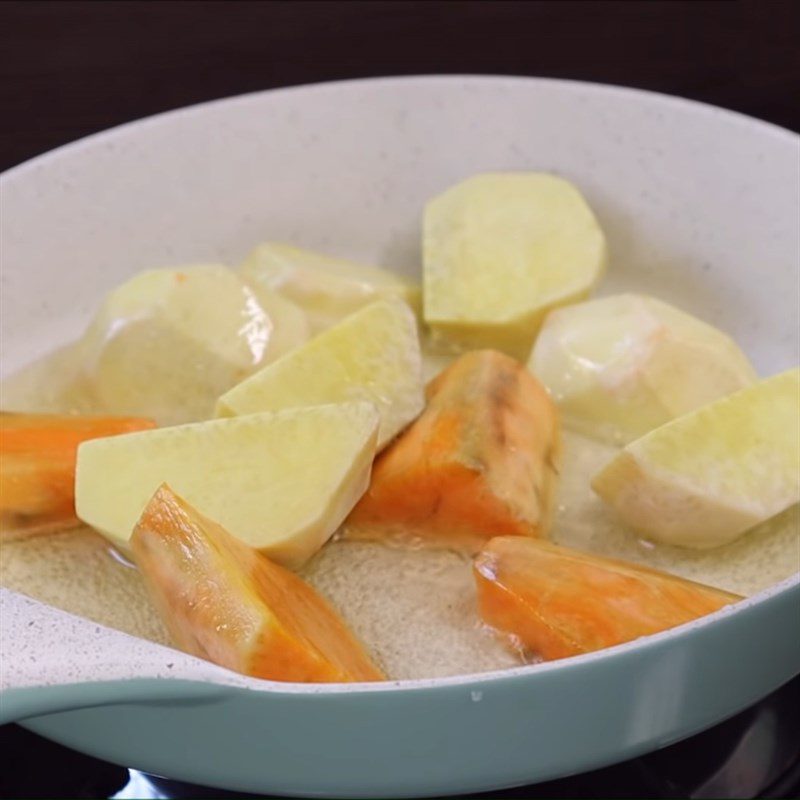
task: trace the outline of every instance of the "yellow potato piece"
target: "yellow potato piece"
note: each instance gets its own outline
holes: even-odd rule
[[[325,403],[364,400],[374,403],[381,415],[378,446],[382,447],[421,412],[424,404],[421,358],[415,318],[405,303],[395,300],[379,300],[354,313],[343,321],[253,375],[223,395],[216,406],[218,416],[231,416]]]
[[[217,397],[261,365],[308,338],[308,328],[302,313],[282,298],[263,293],[264,305],[234,272],[221,265],[208,264],[142,272],[113,291],[107,297],[77,348],[80,372],[97,409],[117,414],[154,417],[160,424],[176,424],[210,417]]]
[[[359,402],[288,410],[205,422],[93,440],[79,446],[76,477],[76,509],[78,517],[110,539],[116,545],[126,550],[133,527],[153,493],[165,481],[203,514],[219,521],[232,535],[290,569],[299,566],[328,540],[366,489],[374,455],[379,416],[373,404]]]
[[[748,359],[731,338],[718,329],[655,298],[642,295],[622,294],[565,307],[549,313],[537,338],[528,366],[548,388],[563,414],[565,425],[583,434],[614,444],[625,444],[676,417],[753,383],[758,378]]]
[[[272,327],[263,362],[268,363],[276,359],[307,341],[311,336],[311,327],[307,316],[300,307],[276,292],[260,286],[252,286],[251,288],[259,305],[264,309],[272,323]]]
[[[420,302],[420,291],[418,287],[387,270],[321,254],[278,242],[267,242],[256,247],[242,264],[241,275],[251,286],[276,291],[302,308],[307,315],[314,333],[324,330],[370,302],[383,297],[394,297],[404,300],[416,311]]]
[[[577,189],[564,179],[544,173],[496,173],[475,176],[455,186],[430,201],[425,209],[423,237],[424,287],[424,318],[438,341],[462,348],[494,347],[523,360],[527,358],[536,333],[546,313],[553,308],[585,298],[605,269],[606,241],[594,215]]]
[[[592,488],[621,515],[628,524],[647,538],[670,544],[704,549],[729,543],[753,527],[800,501],[800,369],[796,368],[757,383],[674,420],[626,446],[592,481]]]

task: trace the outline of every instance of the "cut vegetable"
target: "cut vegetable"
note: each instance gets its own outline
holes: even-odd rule
[[[217,397],[266,362],[306,339],[309,333],[301,312],[278,297],[266,298],[272,303],[268,312],[253,293],[232,271],[220,265],[203,265],[174,269],[154,270],[141,273],[109,294],[79,345],[85,377],[99,407],[121,413],[151,416],[164,425],[210,418]]]
[[[306,342],[311,336],[311,329],[307,316],[300,307],[276,292],[260,286],[253,286],[252,290],[259,304],[263,308],[270,320],[272,327],[262,363],[269,363]]]
[[[420,302],[419,288],[386,270],[320,254],[281,243],[269,242],[257,246],[242,265],[241,274],[254,288],[262,287],[279,292],[304,310],[308,316],[314,333],[324,330],[375,299],[396,297],[404,300],[416,311]]]
[[[350,403],[288,410],[198,423],[88,442],[78,449],[76,504],[78,516],[124,550],[135,524],[152,494],[165,481],[198,510],[221,523],[231,534],[287,566],[298,567],[333,534],[367,486],[374,452],[379,416],[369,403]]]
[[[222,526],[206,518],[163,485],[149,502],[137,524],[131,540],[133,552],[149,590],[179,648],[233,670],[258,678],[297,682],[342,682],[382,680],[383,676],[333,608],[304,581],[231,536]]]
[[[374,403],[382,416],[377,447],[382,447],[421,412],[424,403],[421,358],[416,324],[413,315],[405,304],[397,300],[372,303],[244,381],[221,397],[217,405],[218,416],[232,416],[325,403],[364,400]]]
[[[423,238],[424,284],[424,317],[439,341],[463,348],[495,347],[521,359],[527,359],[537,331],[546,313],[553,308],[585,298],[604,270],[606,251],[605,238],[591,210],[575,187],[557,176],[535,173],[478,174],[429,201],[425,212]]]
[[[155,423],[146,419],[119,417],[104,417],[11,413],[1,413],[0,418],[0,524],[4,532],[14,530],[33,532],[76,522],[74,502],[75,469],[77,448],[80,443],[91,439],[152,428]]]
[[[428,386],[428,407],[414,424],[376,460],[370,487],[348,518],[345,531],[348,538],[413,538],[420,543],[456,546],[473,552],[489,537],[505,534],[540,536],[547,535],[557,474],[559,435],[557,413],[546,391],[520,363],[502,353],[486,350],[464,354]]]
[[[564,424],[580,432],[614,444],[625,444],[676,417],[753,383],[758,378],[750,362],[733,340],[719,330],[653,297],[624,294],[566,307],[549,314],[538,336],[528,366],[546,384],[563,414]]]
[[[652,540],[688,547],[707,548],[725,544],[800,500],[800,369],[793,369],[762,381],[676,419],[626,446],[594,479],[591,486],[633,528]]]
[[[545,660],[552,660],[606,648],[677,626],[718,610],[741,599],[736,595],[633,564],[602,558],[541,541],[516,537],[499,537],[490,541],[476,559],[474,566],[480,615],[487,624],[514,637],[517,644]]]

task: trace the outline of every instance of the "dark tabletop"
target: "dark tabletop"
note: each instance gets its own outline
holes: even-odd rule
[[[5,168],[83,135],[160,111],[223,96],[284,85],[372,75],[436,73],[500,73],[564,77],[630,85],[691,97],[735,109],[797,130],[800,126],[798,95],[800,2],[757,2],[189,2],[0,2],[0,110],[0,168]]]

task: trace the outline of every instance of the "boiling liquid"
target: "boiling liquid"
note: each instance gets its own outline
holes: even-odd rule
[[[390,677],[397,679],[435,677],[491,670],[520,664],[521,657],[483,627],[477,616],[475,591],[469,559],[453,552],[389,547],[375,543],[331,541],[301,572],[342,614]],[[552,537],[555,542],[611,557],[637,562],[746,596],[788,577],[800,568],[800,520],[796,506],[729,545],[704,552],[647,543],[625,528],[589,488],[590,477],[616,452],[613,448],[565,431],[563,464]],[[169,641],[163,625],[151,606],[137,571],[114,556],[105,540],[85,527],[59,533],[4,541],[0,550],[0,583],[49,604],[128,633],[162,643]],[[3,406],[8,409],[59,412],[93,410],[71,380],[74,366],[67,351],[30,367],[3,386]],[[443,357],[427,359],[426,376],[436,373],[447,361]]]

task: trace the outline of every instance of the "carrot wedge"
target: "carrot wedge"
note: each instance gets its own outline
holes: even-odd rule
[[[715,611],[742,598],[733,594],[638,565],[599,557],[541,541],[516,537],[499,537],[491,540],[474,560],[474,575],[477,585],[479,612],[484,622],[500,631],[513,635],[525,649],[545,660],[553,660],[601,649],[674,627]]]
[[[131,539],[133,553],[151,595],[172,634],[177,647],[249,676],[280,681],[307,682],[343,682],[384,680],[353,634],[329,604],[300,578],[233,537],[220,525],[206,518],[170,490],[162,484],[144,510]]]
[[[77,446],[87,440],[155,427],[155,423],[147,419],[123,417],[103,417],[15,413],[5,412],[0,415],[0,526],[4,532],[14,530],[33,532],[60,527],[77,522],[74,506],[74,487]]]
[[[481,350],[464,354],[428,385],[426,410],[374,463],[370,487],[346,520],[345,536],[358,539],[413,538],[416,543],[449,546],[474,552],[492,535],[546,536],[548,530],[559,455],[559,425],[556,409],[545,389],[518,361],[495,350]]]

